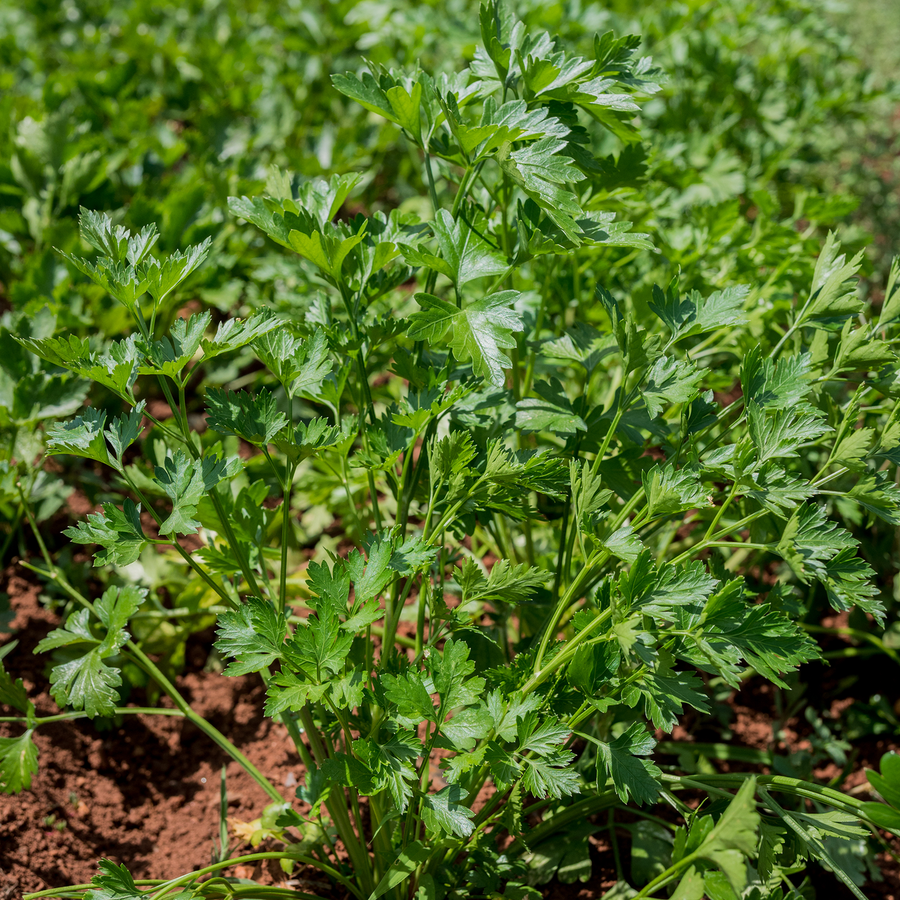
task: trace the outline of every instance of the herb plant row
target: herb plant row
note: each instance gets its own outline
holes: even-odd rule
[[[223,877],[238,863],[266,859],[319,869],[341,894],[361,899],[539,898],[538,883],[590,874],[589,837],[604,828],[614,843],[623,811],[634,846],[656,847],[653,866],[621,880],[607,897],[796,899],[808,859],[821,861],[856,897],[864,896],[841,862],[843,845],[900,834],[900,775],[894,755],[871,780],[887,803],[865,803],[832,788],[776,772],[715,773],[661,762],[674,747],[656,744],[690,710],[709,712],[713,692],[757,676],[779,685],[821,652],[805,624],[817,596],[839,612],[859,608],[877,624],[885,614],[852,528],[868,517],[900,525],[900,417],[897,358],[900,268],[896,263],[877,317],[857,295],[858,255],[849,260],[829,235],[802,296],[793,305],[758,284],[737,284],[706,295],[671,283],[654,287],[649,302],[580,277],[619,250],[653,255],[653,242],[607,211],[628,177],[629,152],[598,156],[599,129],[632,146],[639,103],[658,89],[659,72],[637,54],[638,37],[596,36],[590,57],[575,57],[486,2],[480,10],[481,42],[471,65],[450,76],[381,68],[334,77],[335,89],[392,124],[420,162],[431,211],[346,212],[361,174],[309,180],[274,171],[265,197],[231,199],[233,220],[298,254],[307,282],[303,316],[291,321],[262,309],[243,319],[181,314],[179,287],[207,260],[209,243],[158,256],[153,226],[133,234],[100,212],[81,211],[81,238],[97,255],[67,260],[133,317],[133,334],[100,349],[88,338],[18,335],[50,379],[66,371],[93,384],[102,404],[48,430],[49,453],[79,456],[107,468],[116,497],[66,533],[116,573],[100,596],[86,596],[54,561],[23,492],[23,507],[45,558],[35,569],[69,597],[73,611],[37,648],[53,656],[52,685],[61,716],[39,719],[22,685],[0,668],[0,701],[16,710],[21,735],[0,740],[0,776],[5,791],[27,790],[39,763],[32,733],[51,719],[152,713],[185,715],[252,775],[273,801],[262,820],[273,849],[231,857],[173,880],[135,883],[126,866],[103,860],[92,885],[41,893],[104,900],[314,896]],[[266,685],[265,716],[282,721],[307,771],[295,797],[284,796],[223,734],[195,712],[142,643],[134,618],[148,599],[126,572],[147,551],[176,554],[196,584],[198,610],[215,616],[225,677],[258,673]],[[296,498],[324,497],[350,549],[301,565]],[[141,669],[176,708],[132,708],[121,700],[126,667]],[[204,379],[226,357],[251,389],[227,390]]]

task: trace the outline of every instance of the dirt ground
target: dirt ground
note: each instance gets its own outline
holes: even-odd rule
[[[40,769],[30,791],[16,796],[0,796],[0,900],[13,900],[23,893],[89,881],[101,857],[125,864],[136,878],[171,878],[210,863],[219,828],[220,771],[226,764],[229,817],[246,822],[259,817],[268,800],[260,787],[195,727],[179,717],[125,716],[120,726],[104,731],[85,719],[43,726],[37,734]],[[285,731],[262,716],[263,687],[255,676],[230,678],[204,670],[209,634],[189,645],[186,669],[177,686],[196,709],[230,737],[255,765],[290,797],[305,772]],[[5,571],[0,589],[8,593],[15,616],[10,625],[20,646],[4,661],[13,677],[22,677],[40,716],[59,712],[49,695],[45,659],[30,652],[42,637],[60,622],[40,601],[40,587],[24,569],[12,567]],[[767,748],[772,740],[773,697],[765,684],[735,695],[731,701],[733,743],[748,747]],[[592,840],[593,875],[587,884],[548,884],[546,895],[553,900],[593,900],[602,896],[616,881],[613,852],[602,833]],[[900,900],[900,867],[884,855],[879,860],[885,880],[865,888],[870,900]],[[862,764],[876,762],[890,747],[885,740],[864,747],[847,787],[866,790]],[[822,900],[837,900],[852,896],[823,871],[811,872]],[[329,889],[314,872],[294,871],[289,883],[327,897]],[[688,718],[669,740],[690,741],[714,740]],[[782,732],[792,751],[804,749],[804,724],[788,720]],[[288,877],[274,868],[233,873],[282,884]],[[621,864],[628,870],[627,840],[621,840]],[[16,734],[17,727],[0,725],[0,734]],[[836,773],[824,769],[816,774],[826,780]]]

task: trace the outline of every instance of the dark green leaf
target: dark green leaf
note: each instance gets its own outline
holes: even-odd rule
[[[457,784],[450,784],[437,793],[424,795],[422,799],[422,815],[425,826],[434,834],[452,834],[462,837],[467,837],[474,831],[474,824],[470,821],[474,816],[475,812],[462,804],[465,794]]]
[[[0,737],[0,792],[13,794],[30,789],[32,778],[38,772],[38,750],[32,738],[33,731],[29,729],[18,737]]]
[[[287,621],[285,615],[276,611],[270,602],[257,597],[251,597],[237,609],[220,614],[215,646],[222,655],[234,659],[225,670],[225,674],[235,676],[260,671],[282,656],[287,628]]]
[[[641,757],[649,756],[657,743],[641,723],[633,723],[630,727],[610,743],[598,742],[599,754],[614,785],[617,794],[623,802],[627,803],[630,797],[639,805],[655,802],[660,791],[659,780],[662,771],[650,761]]]
[[[232,393],[217,389],[209,389],[206,396],[208,410],[207,421],[208,426],[221,434],[237,436],[256,446],[264,447],[272,442],[274,438],[288,423],[287,416],[278,411],[275,398],[266,388],[254,395],[239,391]]]
[[[129,499],[125,499],[122,511],[110,503],[103,503],[101,512],[89,514],[86,520],[63,531],[74,543],[99,545],[101,549],[94,554],[94,565],[99,566],[107,564],[125,566],[134,562],[148,543],[140,522],[141,507]]]
[[[132,877],[124,865],[117,866],[109,860],[104,859],[99,862],[100,874],[93,877],[91,881],[92,887],[85,895],[85,900],[138,900],[145,895],[138,890]]]

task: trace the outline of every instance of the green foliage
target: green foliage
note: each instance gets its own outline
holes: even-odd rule
[[[651,818],[629,827],[639,896],[783,898],[782,886],[811,858],[855,886],[847,859],[872,825],[897,831],[900,795],[892,756],[868,779],[886,803],[868,803],[817,784],[782,757],[765,760],[778,776],[663,763],[655,732],[671,733],[689,714],[709,723],[727,691],[754,677],[790,690],[805,664],[823,656],[811,633],[830,608],[874,630],[895,613],[878,573],[899,514],[898,267],[891,269],[879,315],[857,281],[865,263],[858,236],[826,232],[851,205],[824,191],[812,146],[873,98],[869,89],[844,77],[851,61],[833,41],[834,72],[819,45],[828,34],[806,3],[705,6],[646,3],[638,25],[673,77],[639,53],[618,3],[571,17],[558,7],[439,9],[453,27],[445,34],[432,6],[238,8],[224,1],[191,10],[185,36],[149,7],[160,42],[161,106],[191,125],[177,135],[144,105],[146,43],[126,24],[127,64],[110,65],[106,80],[48,81],[55,110],[35,119],[38,80],[27,79],[1,115],[15,115],[0,232],[0,280],[16,285],[0,331],[0,426],[9,446],[0,471],[0,502],[36,534],[47,572],[74,605],[36,650],[51,653],[52,696],[69,716],[118,717],[138,670],[254,777],[274,801],[261,827],[284,862],[318,866],[342,890],[363,898],[535,897],[533,884],[591,878],[588,838],[632,806]],[[265,715],[283,723],[307,770],[294,805],[179,695],[171,680],[189,633],[214,624],[225,676],[258,676],[266,685]],[[48,454],[71,483],[81,474],[96,508],[63,533],[88,548],[105,587],[93,601],[64,576],[39,531]],[[37,767],[36,716],[23,685],[0,668],[0,702],[15,709],[14,735],[0,738],[0,789],[26,790]],[[125,867],[104,860],[85,898],[129,900],[142,895]],[[210,884],[190,875],[153,889],[158,896],[200,897]],[[281,58],[289,33],[310,63],[301,74]],[[678,810],[684,822],[661,832],[655,807]],[[139,135],[122,155],[97,152],[127,133]],[[684,788],[710,794],[695,812],[677,797]],[[252,90],[234,86],[234,71],[257,79]],[[23,72],[39,62],[19,51]]]
[[[145,592],[133,585],[124,588],[110,587],[105,591],[92,610],[83,609],[71,614],[67,620],[64,628],[54,630],[38,644],[36,651],[65,650],[64,659],[53,668],[50,679],[54,699],[62,706],[68,705],[77,710],[84,710],[89,717],[113,714],[118,696],[117,688],[123,683],[118,669],[107,661],[115,656],[130,637],[125,627],[142,602]],[[92,612],[106,633],[101,637],[96,636],[91,628]]]

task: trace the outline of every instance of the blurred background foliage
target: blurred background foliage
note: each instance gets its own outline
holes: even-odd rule
[[[331,73],[360,69],[364,58],[383,64],[450,68],[474,53],[478,17],[473,2],[250,0],[66,0],[62,1],[0,4],[0,278],[3,302],[16,311],[49,305],[67,329],[100,327],[111,336],[122,327],[122,314],[87,286],[73,285],[65,264],[51,248],[70,249],[77,244],[75,219],[79,205],[111,211],[132,228],[157,221],[164,251],[212,236],[219,265],[206,267],[197,291],[201,300],[224,309],[241,302],[291,307],[297,283],[294,260],[240,231],[225,212],[225,197],[260,190],[272,164],[309,176],[352,169],[365,171],[365,187],[352,201],[367,210],[418,202],[417,167],[398,148],[392,127],[344,98],[330,86]],[[606,285],[640,291],[681,269],[690,286],[710,287],[751,276],[791,295],[825,229],[839,226],[848,249],[868,243],[872,285],[881,286],[899,229],[897,91],[893,83],[899,17],[894,0],[864,0],[849,7],[802,0],[543,2],[518,2],[515,12],[528,23],[560,32],[575,50],[588,46],[596,31],[640,32],[648,52],[669,76],[665,90],[641,111],[643,143],[622,147],[614,137],[584,136],[611,154],[625,154],[596,200],[650,233],[661,252],[653,256],[612,251],[601,267]],[[616,185],[637,172],[639,188]]]

